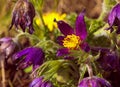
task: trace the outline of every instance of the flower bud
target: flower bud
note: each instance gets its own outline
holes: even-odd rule
[[[27,48],[26,48],[18,52],[13,55],[13,60],[19,60],[20,58],[19,67],[21,69],[23,69],[31,65],[33,65],[33,70],[40,66],[43,62],[45,56],[44,53],[41,48],[33,47],[29,47]]]
[[[120,34],[120,4],[118,4],[114,6],[110,13],[108,18],[108,22],[110,26],[108,29],[109,30],[112,32],[113,30],[113,26],[117,26],[118,28],[116,31],[117,34]]]
[[[33,19],[35,16],[35,10],[33,5],[31,5],[33,4],[27,1],[29,0],[18,0],[13,10],[13,14],[11,26],[10,25],[9,31],[11,29],[14,24],[16,28],[18,29],[18,26],[20,26],[20,29],[21,27],[24,33],[27,27],[28,29],[30,34],[32,34],[34,30],[32,23],[33,23]]]
[[[109,82],[102,78],[101,78],[94,76],[92,77],[87,77],[82,80],[79,84],[78,87],[112,87]]]

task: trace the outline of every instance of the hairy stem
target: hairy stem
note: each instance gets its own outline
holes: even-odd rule
[[[92,77],[93,76],[93,72],[92,68],[90,64],[86,64],[88,71],[89,76]]]
[[[86,66],[88,71],[89,77],[92,77],[93,75],[93,71],[90,60],[91,56],[87,59]]]

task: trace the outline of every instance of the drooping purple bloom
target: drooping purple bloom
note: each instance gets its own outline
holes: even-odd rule
[[[6,57],[6,58],[11,55],[14,51],[16,46],[16,44],[13,40],[12,38],[8,37],[3,37],[5,38],[1,38],[0,41],[0,52],[4,54]]]
[[[24,33],[27,27],[28,29],[30,34],[32,34],[34,30],[32,23],[33,23],[33,19],[35,16],[35,10],[33,4],[32,6],[32,2],[31,4],[28,0],[18,0],[15,6],[13,11],[13,15],[11,25],[9,29],[10,30],[13,26],[14,24],[16,28],[17,28],[17,30],[19,25],[22,29]]]
[[[94,76],[92,77],[87,77],[82,80],[78,85],[78,87],[112,87],[110,83],[106,80],[105,79]]]
[[[113,51],[104,52],[106,51],[102,52],[101,53],[99,59],[97,61],[100,65],[102,69],[106,70],[104,71],[109,71],[118,70],[119,68],[119,60],[118,55]]]
[[[119,65],[119,60],[118,56],[116,52],[107,48],[96,48],[92,49],[91,47],[91,51],[93,51],[100,52],[100,56],[97,60],[97,61],[102,69],[106,71],[120,70],[119,69],[120,66]]]
[[[113,26],[117,26],[118,29],[116,31],[117,34],[120,34],[120,4],[118,4],[114,6],[110,13],[108,18],[108,22],[110,26],[108,29],[109,30],[112,32],[114,30],[113,27]]]
[[[40,78],[36,78],[30,83],[29,87],[53,87],[52,83],[48,81],[44,81],[43,78],[44,77],[38,77]]]
[[[41,48],[33,47],[28,47],[30,48],[26,48],[21,51],[18,52],[14,54],[13,59],[14,60],[20,60],[19,68],[22,69],[23,69],[31,65],[33,65],[33,70],[40,66],[43,62],[44,61],[44,57],[45,57],[44,53]]]
[[[68,55],[69,52],[66,51],[70,51],[68,50],[70,49],[76,49],[80,48],[87,52],[90,50],[90,49],[87,43],[84,42],[84,40],[85,40],[87,36],[87,32],[86,25],[84,19],[84,11],[80,13],[76,19],[76,20],[75,27],[76,25],[75,29],[74,29],[68,24],[63,21],[59,20],[61,21],[56,21],[55,19],[55,22],[57,22],[58,27],[61,32],[64,36],[60,36],[57,38],[57,42],[65,48],[60,49],[57,51],[57,55],[60,56],[63,54],[63,56],[66,52]],[[69,49],[67,50],[65,49]]]

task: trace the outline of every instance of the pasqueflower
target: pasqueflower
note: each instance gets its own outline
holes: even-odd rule
[[[30,48],[26,48],[21,51],[18,52],[14,54],[13,59],[14,60],[20,60],[19,68],[23,69],[31,65],[33,65],[33,69],[35,69],[41,65],[43,63],[45,55],[44,57],[44,53],[41,48],[33,47],[28,47]]]
[[[78,85],[78,87],[112,87],[108,81],[102,78],[101,78],[94,76],[92,77],[87,77],[82,80]]]
[[[120,34],[120,4],[116,4],[118,5],[115,5],[109,14],[108,21],[108,22],[110,26],[108,29],[109,30],[112,32],[114,30],[113,27],[113,26],[117,26],[118,29],[116,31],[117,34]]]
[[[97,61],[102,69],[106,71],[120,70],[119,69],[119,58],[116,52],[110,49],[106,48],[91,48],[92,53],[93,51],[96,52],[100,52],[100,55],[98,59],[97,60]]]
[[[35,10],[33,4],[32,6],[32,2],[31,4],[28,0],[18,0],[14,8],[13,13],[11,25],[9,29],[11,29],[13,26],[14,24],[17,30],[19,25],[22,29],[24,33],[27,27],[28,29],[30,34],[32,34],[34,30],[32,23],[33,23],[33,19],[35,15]]]
[[[58,43],[64,47],[65,48],[63,48],[59,50],[58,50],[57,54],[59,57],[62,53],[66,52],[65,53],[71,49],[78,49],[80,46],[84,51],[88,52],[89,51],[89,47],[87,43],[83,41],[85,40],[87,36],[87,32],[86,25],[84,19],[84,12],[81,12],[76,19],[76,21],[75,26],[76,26],[74,30],[69,24],[68,24],[63,21],[56,21],[55,19],[55,22],[57,22],[58,27],[61,32],[64,36],[59,36],[57,39]]]
[[[101,51],[100,56],[98,60],[97,61],[100,65],[102,69],[104,69],[106,71],[111,71],[119,69],[119,59],[117,53],[114,51],[110,51],[110,50],[106,52],[102,50]]]

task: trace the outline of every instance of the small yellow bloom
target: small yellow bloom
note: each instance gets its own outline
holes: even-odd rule
[[[72,49],[76,48],[81,42],[80,37],[73,34],[72,35],[68,35],[64,38],[63,42],[63,46],[67,48]]]
[[[50,12],[52,13],[47,13],[43,15],[43,19],[45,23],[45,25],[50,29],[48,30],[53,31],[53,28],[56,27],[57,29],[57,25],[58,24],[54,23],[54,19],[59,20],[63,20],[66,16],[66,14],[64,14],[60,15],[59,13],[55,12]]]

